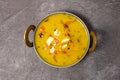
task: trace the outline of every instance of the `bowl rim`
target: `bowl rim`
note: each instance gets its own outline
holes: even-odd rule
[[[41,19],[41,20],[36,27],[34,34],[34,36],[32,37],[34,37],[33,41],[34,49],[37,55],[42,62],[52,67],[57,68],[65,68],[73,66],[80,62],[86,55],[89,49],[90,43],[90,36],[89,31],[86,25],[81,18],[76,15],[73,13],[65,11],[56,11],[58,12],[54,12],[50,13]],[[53,65],[42,59],[42,58],[38,53],[35,46],[35,35],[36,31],[38,28],[38,27],[44,19],[52,15],[57,14],[60,13],[62,14],[65,13],[73,16],[79,20],[84,26],[84,30],[85,29],[88,36],[88,46],[84,54],[79,60],[72,64],[65,66],[59,66]]]

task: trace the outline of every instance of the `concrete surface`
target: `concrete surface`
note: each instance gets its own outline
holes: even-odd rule
[[[0,80],[120,80],[120,0],[0,0]],[[92,53],[88,53],[88,54],[81,62],[76,65],[75,66],[63,69],[59,69],[53,68],[45,64],[41,61],[40,61],[35,52],[33,48],[31,48],[27,47],[24,43],[23,36],[24,32],[28,25],[32,24],[37,25],[42,18],[48,14],[53,12],[55,11],[67,11],[72,12],[79,16],[87,25],[89,29],[91,29],[95,31],[97,35],[98,43],[96,50]],[[30,33],[31,36],[30,38],[32,42],[33,32]]]

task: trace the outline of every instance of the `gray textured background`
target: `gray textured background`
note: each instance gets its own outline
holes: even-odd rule
[[[0,0],[0,80],[120,80],[120,0]],[[96,50],[91,54],[89,53],[81,62],[76,65],[72,67],[63,69],[59,69],[53,68],[45,64],[41,61],[40,61],[35,52],[33,48],[30,48],[25,45],[24,42],[23,38],[24,32],[28,25],[32,24],[37,25],[42,18],[48,14],[53,12],[56,11],[62,11],[67,11],[72,12],[76,14],[87,24],[88,28],[89,28],[95,31],[97,35],[98,43]],[[33,32],[31,32],[30,35],[33,36]]]

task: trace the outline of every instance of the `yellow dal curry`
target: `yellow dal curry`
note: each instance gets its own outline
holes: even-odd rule
[[[79,61],[86,53],[88,46],[89,48],[89,43],[88,32],[86,30],[85,26],[78,18],[73,15],[66,13],[55,13],[57,14],[53,14],[47,17],[42,21],[41,21],[36,30],[35,35],[35,39],[34,39],[36,51],[37,51],[39,56],[46,62],[54,66],[60,66],[60,67],[64,66],[68,66],[73,64]]]

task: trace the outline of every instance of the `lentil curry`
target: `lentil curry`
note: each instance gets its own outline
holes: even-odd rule
[[[82,58],[83,58],[86,53],[87,49],[89,46],[89,41],[88,32],[85,26],[80,20],[80,19],[71,14],[65,13],[55,13],[57,14],[53,14],[43,19],[38,26],[35,33],[35,37],[34,41],[36,50],[38,54],[43,60],[49,64],[50,64],[54,66],[60,66],[60,67],[64,66],[68,66],[73,64],[77,62]]]

